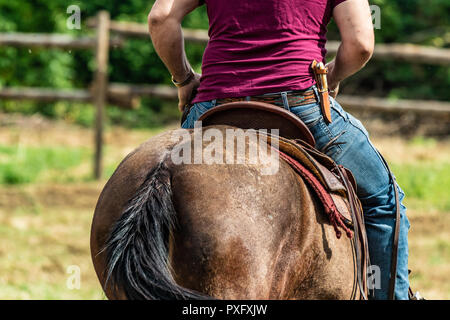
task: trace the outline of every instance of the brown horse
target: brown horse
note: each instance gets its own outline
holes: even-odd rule
[[[247,152],[242,164],[175,164],[169,155],[180,142],[173,139],[174,134],[183,129],[166,132],[148,140],[124,159],[106,185],[98,200],[91,231],[91,253],[96,272],[108,299],[358,299],[352,241],[345,237],[337,238],[316,197],[288,164],[281,159],[267,161],[279,161],[277,172],[269,175],[262,172],[263,165],[252,160]],[[224,157],[233,150],[227,150],[224,143],[224,152],[213,156]],[[251,147],[254,140],[246,139],[246,149]],[[203,140],[202,151],[207,151],[209,143]],[[217,126],[216,129],[225,134],[226,126]],[[188,130],[189,136],[194,136],[193,130]],[[193,145],[192,140],[183,143]]]

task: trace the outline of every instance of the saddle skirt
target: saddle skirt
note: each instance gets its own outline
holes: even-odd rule
[[[317,197],[336,232],[336,236],[340,238],[343,230],[350,239],[351,237],[354,248],[357,271],[357,279],[362,299],[367,299],[368,288],[367,283],[367,269],[370,264],[369,260],[367,240],[361,203],[356,195],[356,182],[351,172],[317,149],[313,146],[314,140],[309,130],[300,119],[288,112],[274,105],[258,102],[233,102],[214,107],[201,116],[199,120],[203,121],[203,126],[218,125],[228,125],[244,129],[254,129],[257,135],[263,135],[268,144],[272,145],[272,140],[277,138],[279,157],[287,162],[291,167],[306,183],[313,191]],[[280,127],[280,136],[275,136],[259,129],[271,129]],[[255,105],[256,112],[249,122],[247,118],[253,105]],[[270,120],[274,114],[277,119],[275,123]]]

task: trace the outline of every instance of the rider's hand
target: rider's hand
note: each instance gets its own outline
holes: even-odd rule
[[[329,87],[329,95],[335,99],[339,92],[339,88],[340,84],[339,81],[336,85],[330,86]]]
[[[327,82],[328,80],[329,95],[335,99],[339,92],[340,82],[336,80],[334,76],[334,72],[335,60],[334,60],[329,63],[325,66],[328,68]]]
[[[194,77],[190,83],[180,88],[178,88],[178,97],[179,101],[178,106],[180,112],[183,112],[185,107],[193,100],[194,96],[194,91],[199,87],[200,83],[200,79],[201,75],[196,73],[194,73]]]

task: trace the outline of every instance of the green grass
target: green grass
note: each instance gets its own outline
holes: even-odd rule
[[[126,110],[116,106],[110,105],[105,109],[106,115],[106,127],[117,125],[129,128],[144,128],[164,126],[173,122],[178,122],[181,116],[178,110],[176,102],[156,99],[142,99],[140,107],[136,109]],[[0,113],[20,113],[26,115],[38,114],[43,116],[48,119],[58,119],[63,120],[69,123],[77,124],[87,128],[93,126],[95,121],[95,109],[88,104],[82,103],[64,102],[64,101],[53,103],[40,103],[17,101],[0,101]]]
[[[435,209],[445,211],[450,211],[450,199],[449,195],[450,189],[450,163],[444,162],[429,162],[425,163],[401,164],[392,164],[392,169],[396,177],[399,184],[406,194],[405,203],[411,205],[416,209]]]
[[[44,173],[52,172],[52,178],[49,180],[61,182],[67,181],[64,171],[80,164],[88,158],[89,153],[88,149],[82,148],[50,147],[35,147],[16,145],[18,146],[8,146],[0,145],[0,184],[19,184],[37,182],[41,178]]]

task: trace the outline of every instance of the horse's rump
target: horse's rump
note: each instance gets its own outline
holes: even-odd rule
[[[243,164],[174,164],[166,154],[176,145],[172,140],[173,131],[169,131],[151,139],[124,160],[106,185],[97,205],[92,228],[91,247],[95,269],[109,298],[184,298],[183,294],[190,293],[226,299],[351,299],[355,293],[355,274],[351,241],[345,238],[337,240],[333,228],[328,221],[315,197],[304,183],[284,161],[279,161],[279,170],[272,175],[263,174],[261,165],[252,163],[247,156]],[[140,194],[142,201],[153,205],[143,206],[147,219],[135,219],[140,226],[136,229],[129,228],[129,232],[149,225],[162,233],[151,235],[161,240],[156,248],[157,258],[168,263],[164,281],[159,283],[161,275],[148,269],[153,262],[148,260],[149,250],[137,250],[145,245],[145,235],[139,242],[117,245],[120,233],[130,214],[130,198],[136,201]],[[107,275],[106,270],[111,270],[111,261],[134,265],[125,273],[130,277],[118,286],[115,295],[105,284]],[[177,219],[175,228],[163,224],[164,219],[151,209],[159,207],[170,208],[169,200],[172,204]],[[168,193],[161,199],[160,194],[142,191],[151,189],[158,185]],[[165,295],[168,288],[190,289],[180,294]],[[125,292],[123,286],[131,281],[136,288],[134,293]],[[148,182],[165,176],[170,176],[153,186]],[[110,245],[109,259],[106,250],[102,251],[108,241]],[[168,169],[158,174],[157,167]],[[115,226],[116,241],[111,241]],[[153,297],[144,296],[151,290]],[[228,127],[216,127],[223,132]],[[202,149],[206,148],[209,143],[203,142]],[[255,142],[247,141],[247,147]],[[145,294],[135,296],[141,290]],[[170,215],[170,210],[166,210],[166,215]]]

